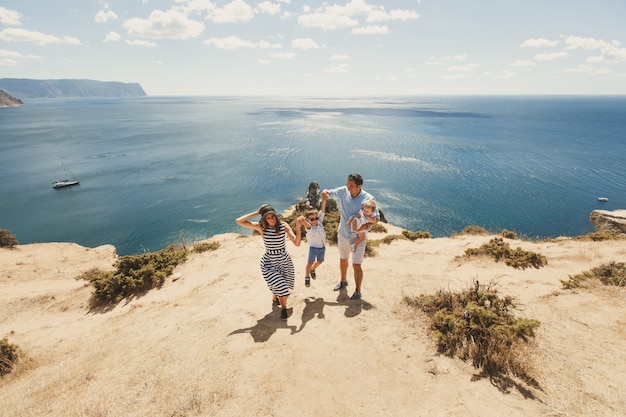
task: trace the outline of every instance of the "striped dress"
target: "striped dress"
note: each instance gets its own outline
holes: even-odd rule
[[[262,274],[271,292],[279,296],[289,296],[290,290],[294,290],[295,272],[294,265],[291,256],[286,250],[286,236],[284,224],[281,221],[280,228],[280,233],[276,236],[274,228],[265,228],[263,231],[263,238],[266,250],[262,258],[260,263]]]

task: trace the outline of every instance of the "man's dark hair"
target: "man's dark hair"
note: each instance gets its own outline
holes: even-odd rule
[[[356,173],[352,174],[351,173],[348,177],[348,181],[352,180],[353,181],[354,181],[357,186],[362,186],[363,184],[363,179],[361,175]]]

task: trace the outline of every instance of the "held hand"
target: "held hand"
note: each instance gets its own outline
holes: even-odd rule
[[[326,200],[328,197],[329,193],[327,189],[324,189],[321,194],[323,200]]]

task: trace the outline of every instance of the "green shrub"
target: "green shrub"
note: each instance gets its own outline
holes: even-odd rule
[[[6,337],[0,340],[0,377],[1,377],[11,372],[18,359],[20,355],[20,349],[15,345],[10,343]]]
[[[478,248],[468,248],[465,252],[465,257],[469,258],[477,256],[489,256],[494,258],[496,262],[504,260],[505,264],[512,267],[524,269],[530,266],[537,268],[547,265],[547,260],[545,256],[536,253],[523,250],[519,247],[515,249],[511,249],[508,243],[504,242],[502,238],[493,238],[487,243]]]
[[[103,272],[93,269],[86,272],[76,278],[89,281],[94,287],[93,298],[96,303],[115,303],[127,297],[144,293],[151,289],[160,287],[176,266],[186,260],[187,253],[185,249],[171,245],[161,251],[121,257],[116,263],[116,271]]]
[[[220,243],[218,242],[198,242],[193,245],[193,247],[192,252],[197,253],[202,253],[208,251],[212,251],[216,250],[220,247]]]
[[[387,233],[388,230],[387,229],[382,222],[379,222],[377,223],[371,227],[371,232],[380,233]]]
[[[474,225],[470,225],[465,227],[461,234],[476,235],[489,235],[490,233],[484,228],[480,226]]]
[[[502,237],[510,239],[517,239],[517,235],[515,232],[507,230],[508,229],[503,229],[501,233]]]
[[[19,245],[19,242],[14,235],[11,234],[9,230],[4,229],[0,229],[0,247],[7,248],[12,248],[17,245]]]
[[[625,240],[626,236],[618,234],[603,232],[595,232],[584,235],[577,236],[573,238],[574,240],[589,241],[596,241],[619,240]]]
[[[593,279],[597,279],[605,285],[609,285],[622,287],[626,287],[626,263],[613,261],[611,262],[573,276],[569,276],[569,280],[566,281],[560,280],[564,289],[570,289],[582,287],[585,281]]]
[[[471,361],[474,367],[481,369],[489,376],[501,376],[509,373],[530,380],[530,370],[525,356],[519,354],[524,349],[518,349],[532,337],[540,323],[535,320],[514,317],[510,311],[516,307],[511,296],[499,297],[495,288],[480,286],[477,280],[474,287],[461,292],[452,292],[448,290],[439,290],[435,295],[421,295],[417,297],[404,296],[404,302],[411,307],[421,309],[429,319],[429,327],[437,343],[439,352],[449,356]]]
[[[421,231],[411,232],[407,230],[403,230],[401,234],[411,241],[414,241],[418,239],[429,239],[432,237],[430,233],[430,232],[425,231]]]

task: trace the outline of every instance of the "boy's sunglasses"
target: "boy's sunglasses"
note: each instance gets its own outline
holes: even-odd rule
[[[319,219],[319,217],[315,217],[313,218],[309,218],[310,221],[315,221]]]

